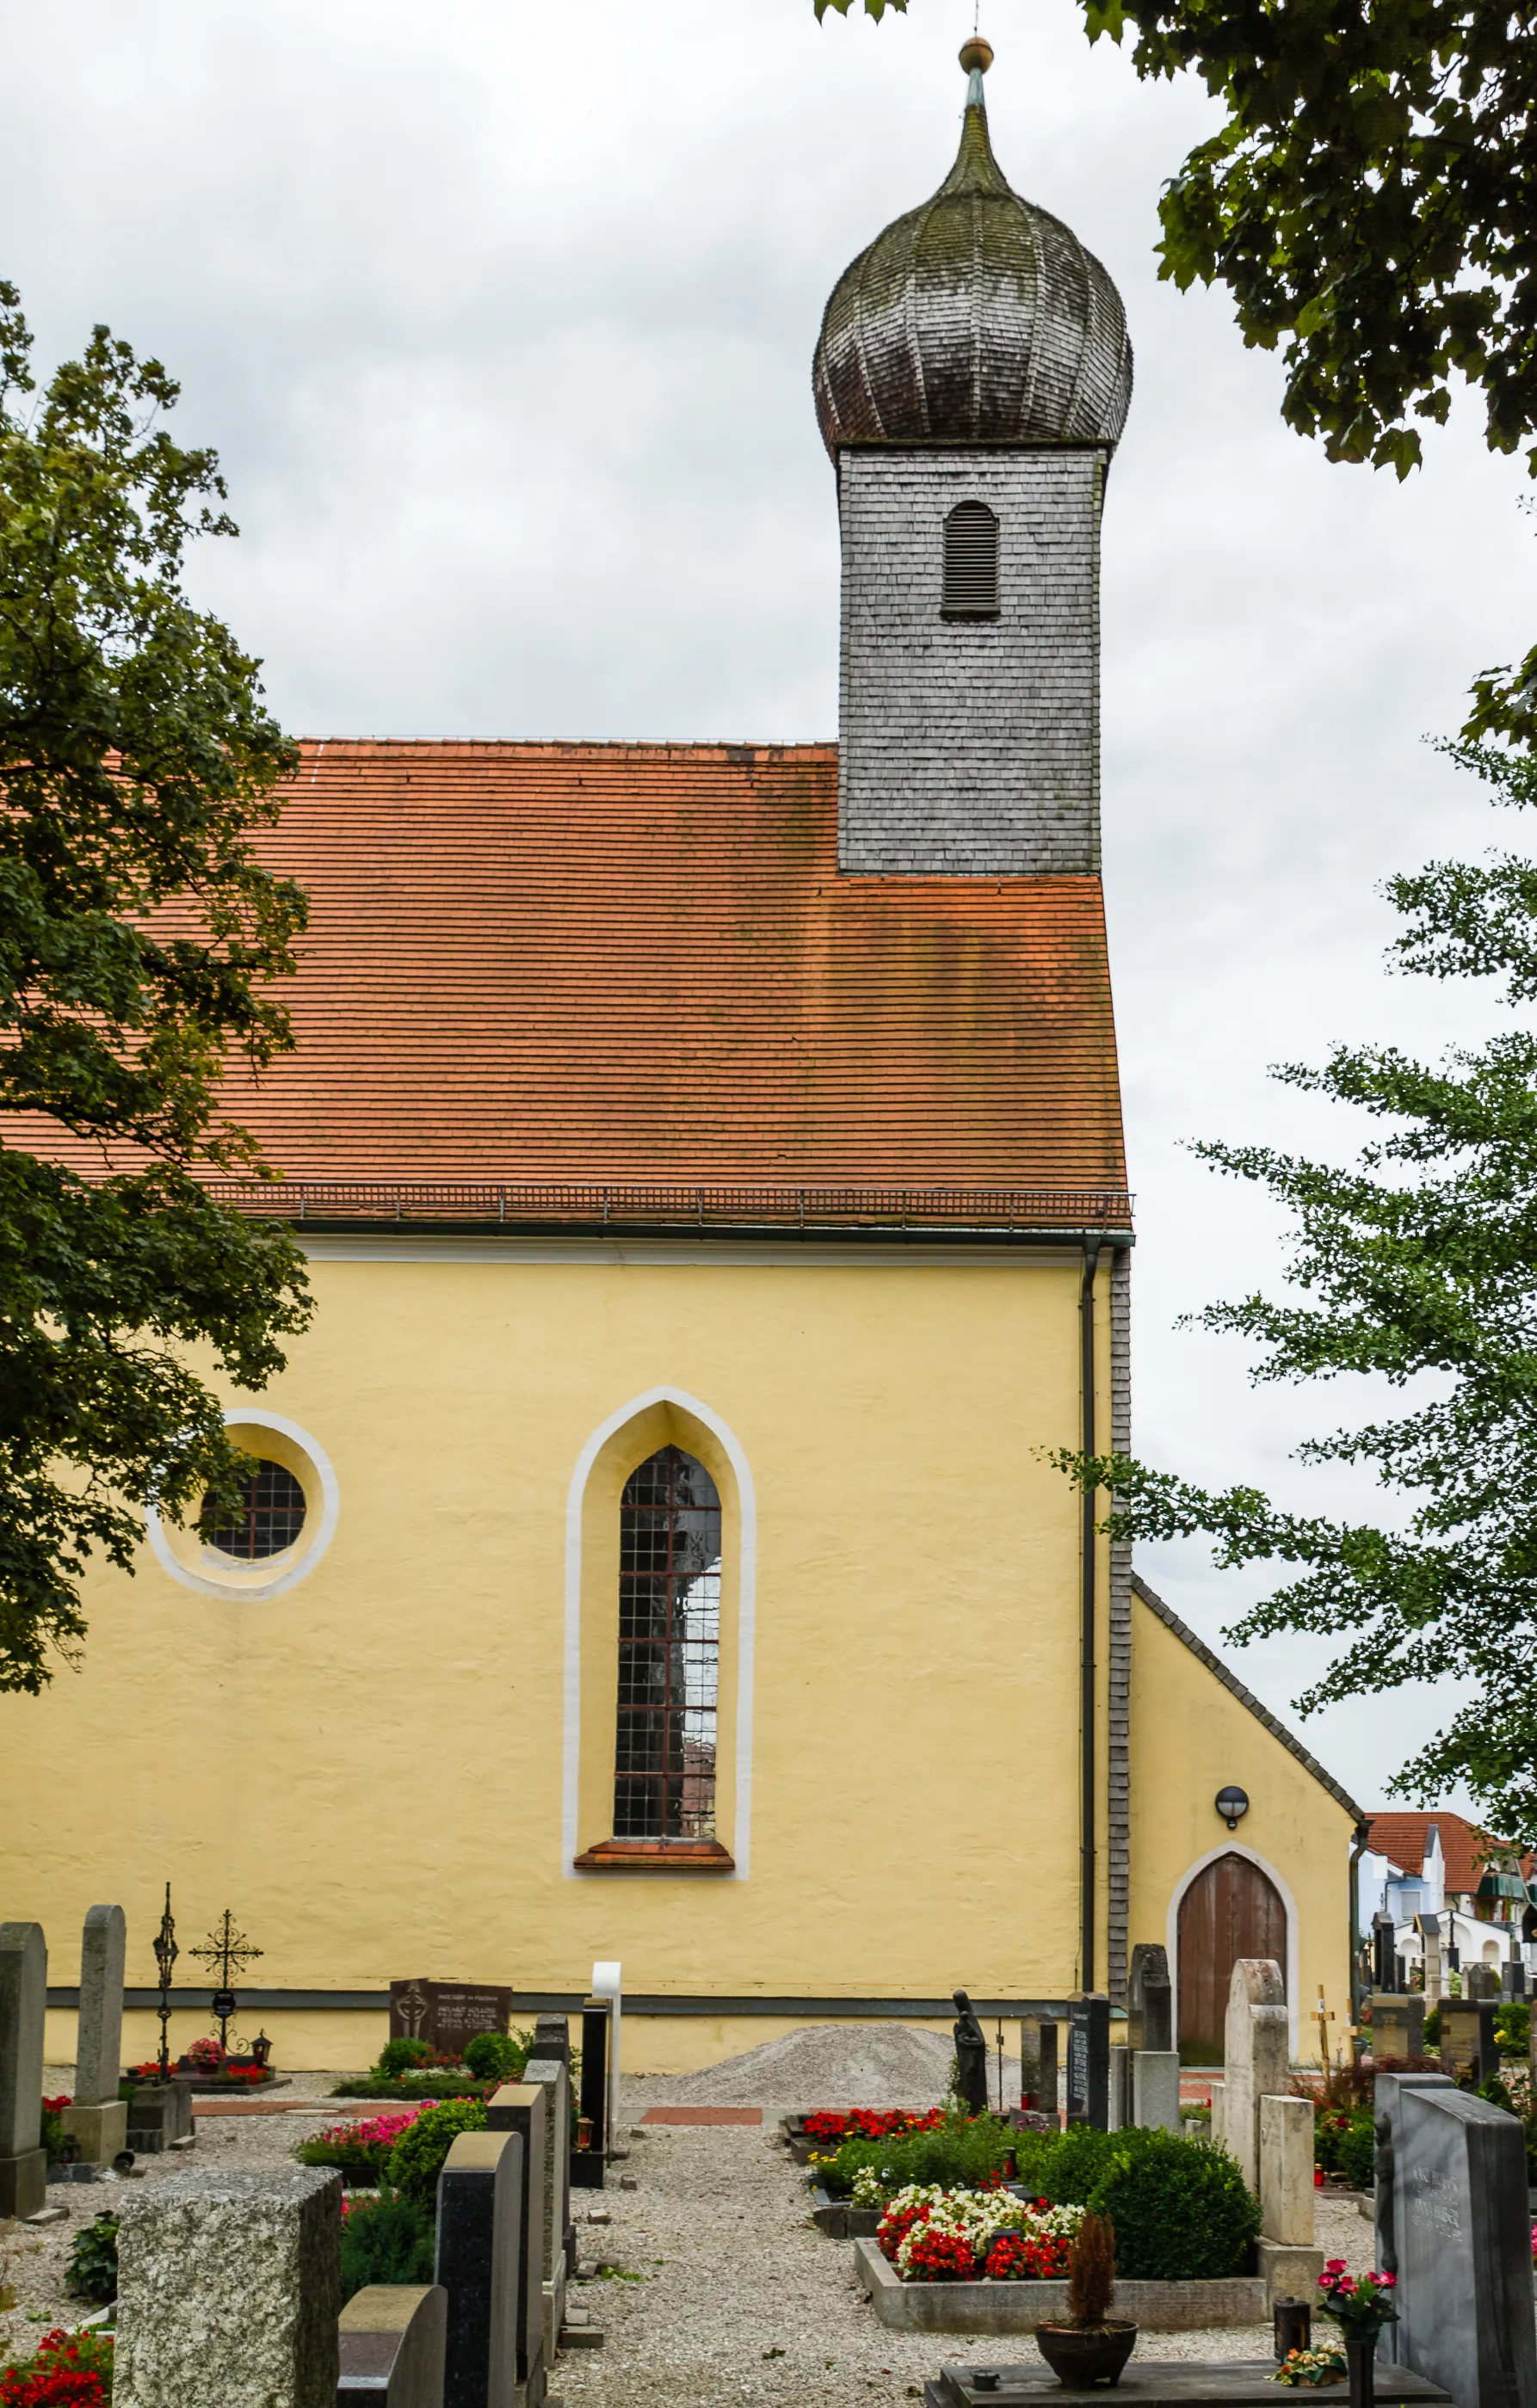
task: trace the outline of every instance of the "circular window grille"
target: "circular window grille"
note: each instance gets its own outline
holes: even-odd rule
[[[306,1496],[298,1481],[282,1465],[264,1460],[244,1484],[240,1507],[233,1512],[219,1504],[210,1494],[205,1498],[200,1527],[207,1543],[239,1562],[262,1560],[284,1552],[299,1539],[306,1517]]]

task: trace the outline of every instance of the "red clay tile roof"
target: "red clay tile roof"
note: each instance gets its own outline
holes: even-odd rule
[[[1458,1813],[1446,1810],[1429,1812],[1389,1812],[1371,1817],[1370,1848],[1407,1873],[1422,1870],[1429,1829],[1432,1823],[1438,1827],[1445,1871],[1445,1889],[1456,1894],[1475,1894],[1485,1870],[1485,1856],[1491,1850],[1502,1858],[1509,1852],[1507,1844],[1491,1839]],[[1532,1859],[1517,1858],[1525,1870]]]
[[[313,913],[291,1001],[299,1049],[261,1077],[231,1072],[227,1106],[292,1181],[762,1182],[1124,1191],[1126,1177],[1101,889],[1096,878],[840,878],[837,869],[837,749],[331,740],[308,744],[279,827],[262,838],[263,856],[310,890]]]

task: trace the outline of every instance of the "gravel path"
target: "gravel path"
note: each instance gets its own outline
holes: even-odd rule
[[[885,2331],[852,2280],[852,2245],[827,2240],[808,2220],[803,2179],[774,2140],[767,2110],[764,2128],[650,2128],[630,2141],[627,2163],[610,2172],[610,2187],[600,2196],[612,2222],[606,2229],[587,2225],[599,2194],[573,2194],[582,2257],[603,2255],[643,2279],[637,2283],[604,2277],[575,2286],[608,2337],[602,2349],[563,2354],[555,2381],[569,2408],[734,2408],[744,2398],[773,2407],[848,2401],[898,2401],[918,2395],[941,2360],[973,2359],[990,2365],[1029,2358],[1033,2344],[906,2335]],[[1147,2335],[1139,2339],[1138,2357],[1162,2358],[1259,2357],[1268,2351],[1268,2329]],[[1365,2261],[1371,2229],[1349,2198],[1321,2200],[1318,2239],[1329,2253]],[[633,2193],[614,2187],[615,2173],[635,2177]]]

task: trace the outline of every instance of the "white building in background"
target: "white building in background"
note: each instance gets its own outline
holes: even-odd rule
[[[1369,1844],[1359,1862],[1359,1913],[1363,1937],[1370,1934],[1374,1914],[1385,1912],[1394,1918],[1396,1949],[1411,1970],[1424,1964],[1420,1918],[1435,1916],[1440,1924],[1444,1968],[1449,1968],[1448,1947],[1455,1947],[1461,1966],[1478,1963],[1499,1966],[1513,1958],[1537,1970],[1537,1939],[1526,1936],[1537,1927],[1537,1884],[1533,1858],[1485,1834],[1456,1812],[1386,1813],[1371,1818]]]

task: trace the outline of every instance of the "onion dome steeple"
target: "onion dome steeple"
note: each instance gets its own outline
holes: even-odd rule
[[[1106,269],[1061,221],[1014,194],[992,155],[982,81],[994,54],[976,37],[960,50],[969,83],[959,150],[952,171],[931,200],[892,222],[844,271],[827,304],[812,366],[816,407],[824,439],[834,459],[843,443],[1115,443],[1131,396],[1132,362],[1121,299]]]

